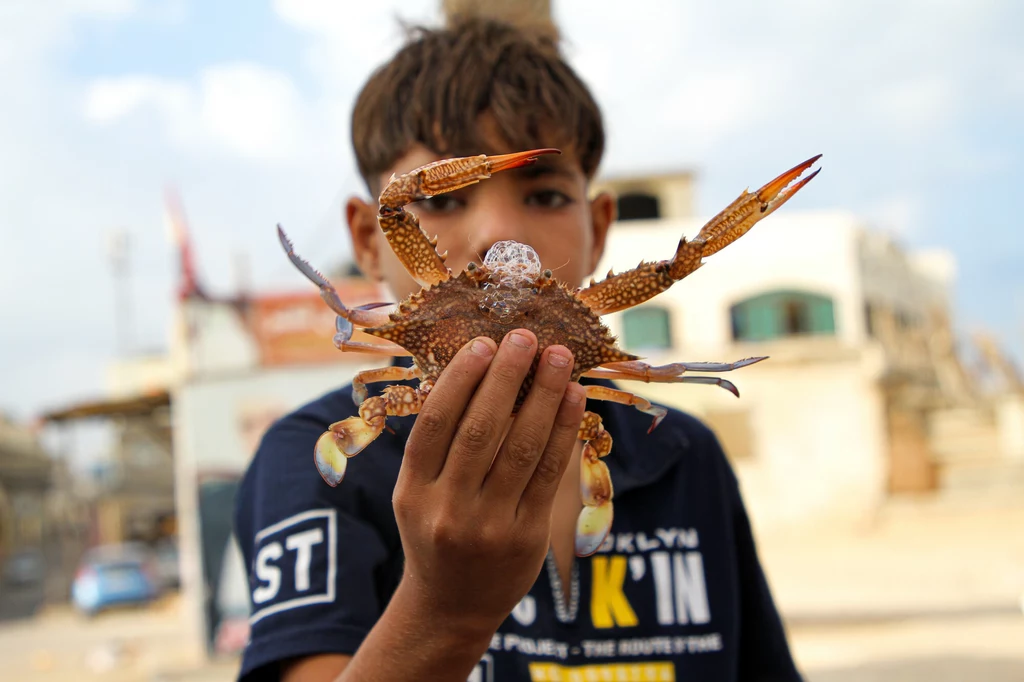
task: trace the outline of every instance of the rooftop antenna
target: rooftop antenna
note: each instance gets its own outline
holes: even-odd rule
[[[242,250],[237,250],[234,255],[234,273],[236,293],[238,297],[244,299],[248,298],[251,292],[251,284],[249,262],[249,257],[247,252]]]
[[[114,281],[116,339],[118,355],[123,356],[130,354],[132,341],[132,313],[130,296],[131,292],[130,287],[130,236],[127,230],[119,228],[108,232],[106,245],[108,257]]]

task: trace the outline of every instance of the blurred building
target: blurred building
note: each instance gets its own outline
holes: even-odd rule
[[[47,586],[47,567],[58,559],[59,546],[56,540],[58,525],[52,511],[52,489],[57,467],[39,442],[36,433],[26,425],[16,423],[0,413],[0,620],[30,615],[44,603]]]
[[[1016,476],[1024,485],[1024,472],[1013,463],[1022,436],[1019,391],[996,400],[978,393],[976,377],[965,368],[952,323],[951,294],[956,266],[950,253],[939,251],[908,252],[888,237],[869,228],[858,216],[842,211],[801,212],[799,196],[732,245],[708,259],[705,266],[650,302],[605,318],[623,346],[655,365],[679,361],[732,361],[756,355],[771,356],[767,361],[723,375],[739,386],[740,400],[717,387],[623,382],[623,388],[700,416],[717,432],[742,481],[752,515],[761,527],[780,527],[809,520],[865,519],[892,495],[937,492],[957,484],[957,471],[972,454],[996,465],[992,476]],[[680,236],[694,237],[709,217],[692,215],[688,175],[604,179],[597,187],[617,194],[620,219],[612,229],[599,273],[628,271],[640,262],[671,258]]]
[[[333,344],[335,317],[312,286],[303,287],[304,281],[296,272],[297,293],[275,292],[227,297],[208,296],[197,288],[185,291],[177,307],[170,361],[174,378],[171,390],[174,418],[175,483],[182,558],[182,583],[190,618],[199,637],[211,651],[226,651],[244,644],[249,605],[246,577],[231,536],[235,489],[266,429],[279,417],[326,392],[347,384],[358,371],[382,365],[381,356],[339,352]],[[388,299],[386,294],[375,284],[360,278],[332,278],[346,304],[357,305]]]
[[[175,534],[175,517],[173,477],[174,469],[169,392],[164,388],[157,388],[80,403],[44,414],[43,420],[57,428],[88,422],[103,422],[111,427],[112,435],[110,450],[83,476],[71,483],[69,492],[87,505],[89,520],[89,544],[98,545],[137,542],[154,544]]]
[[[43,543],[46,511],[46,500],[53,474],[53,463],[38,441],[35,434],[26,426],[17,424],[0,413],[0,559],[25,546],[36,547]]]
[[[114,430],[113,444],[86,482],[76,482],[77,493],[88,502],[90,522],[87,545],[140,541],[154,544],[167,535],[174,537],[179,549],[179,576],[188,627],[194,632],[197,657],[215,652],[228,653],[245,644],[249,606],[247,579],[232,534],[234,497],[237,486],[265,430],[282,415],[321,394],[348,383],[359,370],[382,365],[380,356],[339,352],[332,343],[336,318],[312,287],[296,272],[295,291],[236,292],[230,295],[211,295],[199,281],[184,213],[176,195],[167,194],[168,219],[180,260],[180,274],[167,353],[121,358],[108,368],[108,393],[104,397],[44,414],[44,422],[57,427],[102,419]],[[388,299],[379,287],[361,277],[332,276],[345,303],[359,305]],[[358,331],[354,338],[370,339]]]

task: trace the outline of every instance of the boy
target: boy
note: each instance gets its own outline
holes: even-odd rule
[[[545,348],[526,404],[511,420],[512,401],[538,349],[535,335],[522,329],[497,345],[488,339],[467,344],[438,380],[418,417],[399,419],[350,464],[343,484],[333,489],[321,480],[310,457],[316,440],[329,424],[357,413],[348,386],[324,396],[275,424],[265,436],[239,491],[236,528],[252,587],[252,631],[239,676],[246,680],[479,680],[798,680],[783,630],[761,571],[735,477],[712,433],[692,417],[674,411],[649,435],[650,418],[630,407],[595,400],[585,407],[599,414],[615,442],[607,461],[615,488],[615,521],[607,545],[590,558],[577,559],[572,546],[580,508],[578,427],[584,408],[582,386],[568,381],[573,359],[563,346]],[[390,177],[440,158],[557,146],[562,154],[412,206],[425,233],[437,236],[453,273],[480,259],[494,242],[510,239],[529,244],[559,279],[579,286],[598,264],[615,211],[612,197],[586,194],[604,149],[602,115],[587,89],[559,55],[554,41],[485,19],[470,19],[444,30],[422,32],[366,83],[353,113],[353,140],[361,173],[375,197]],[[359,266],[367,276],[385,280],[399,300],[417,289],[377,226],[377,202],[350,199],[345,210]]]

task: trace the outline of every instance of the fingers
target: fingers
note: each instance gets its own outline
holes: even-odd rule
[[[586,404],[586,389],[574,381],[566,387],[565,394],[560,404],[545,447],[519,501],[517,516],[528,521],[545,522],[550,519],[555,494],[578,440],[579,429],[584,415]]]
[[[528,330],[520,329],[511,332],[504,338],[488,369],[487,373],[469,403],[454,433],[447,459],[440,475],[458,492],[479,492],[506,430],[519,391],[534,361],[537,347],[536,336]]]
[[[511,501],[515,508],[547,445],[561,403],[571,376],[574,358],[565,346],[557,345],[545,349],[540,358],[530,390],[503,442],[484,483],[484,494],[495,499]]]
[[[483,337],[471,341],[458,352],[435,383],[416,418],[407,443],[401,474],[408,476],[413,483],[424,484],[436,480],[444,466],[453,437],[463,415],[464,406],[468,403],[477,387],[486,374],[497,347],[493,340]]]

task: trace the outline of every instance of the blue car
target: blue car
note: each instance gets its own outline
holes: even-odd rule
[[[81,562],[72,585],[72,601],[77,609],[88,616],[93,616],[105,609],[114,606],[147,604],[159,596],[160,590],[153,560],[146,551],[131,545],[116,545],[98,547],[88,551]]]

